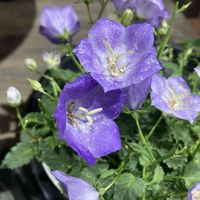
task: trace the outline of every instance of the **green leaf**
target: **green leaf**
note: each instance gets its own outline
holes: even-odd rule
[[[7,167],[11,169],[13,169],[19,167],[20,167],[29,163],[33,157],[34,156],[34,152],[30,145],[31,145],[30,143],[22,142],[19,143],[11,149],[9,153],[7,153],[7,154],[3,161],[2,165],[3,167]]]
[[[175,170],[182,169],[183,169],[184,166],[187,162],[188,161],[188,157],[187,153],[181,153],[183,154],[176,155],[170,158],[163,161],[166,165],[167,164],[168,167]]]
[[[142,166],[146,166],[146,167],[152,164],[153,161],[151,156],[144,146],[142,144],[142,146],[138,144],[134,143],[131,144],[131,145],[133,149],[139,156],[139,161]]]
[[[37,125],[46,124],[46,121],[43,114],[36,112],[31,112],[33,113],[28,113],[23,119],[24,124],[25,126],[30,125],[39,124]]]
[[[114,175],[115,174],[115,170],[113,169],[109,169],[111,170],[108,170],[101,174],[100,179],[105,179],[109,177]]]
[[[179,73],[179,67],[176,63],[170,62],[164,62],[163,64],[165,68],[169,70],[171,73],[171,74],[176,75],[180,74]]]
[[[54,79],[58,80],[63,81],[65,82],[74,80],[74,79],[80,74],[71,70],[67,69],[54,68],[51,70],[51,74]]]
[[[49,138],[42,139],[38,145],[38,148],[39,154],[37,157],[39,161],[44,162],[52,169],[55,170],[55,169],[64,171],[65,172],[72,166],[72,162],[71,159],[67,153],[63,150],[57,151],[57,152],[54,150],[55,148],[53,137],[47,137]]]
[[[200,181],[200,165],[198,164],[190,163],[185,166],[184,176],[185,184],[188,189],[192,187],[193,186],[195,182]]]
[[[50,97],[46,97],[48,96],[43,95],[40,101],[40,106],[41,110],[45,113],[45,117],[47,115],[53,119],[52,116],[56,109],[57,101],[49,98]]]
[[[79,176],[87,182],[91,184],[91,185],[95,185],[97,181],[96,177],[88,168],[84,168],[81,172],[81,176]]]
[[[164,171],[162,167],[158,165],[157,165],[155,169],[153,179],[150,184],[154,184],[158,183],[162,181],[164,177]]]
[[[144,181],[140,178],[138,178],[129,173],[125,173],[120,176],[115,185],[114,192],[114,200],[135,200],[139,197],[141,197],[142,193],[145,191],[146,185]]]

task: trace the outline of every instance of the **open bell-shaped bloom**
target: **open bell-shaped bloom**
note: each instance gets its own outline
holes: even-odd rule
[[[188,200],[199,200],[200,198],[200,182],[196,182],[194,186],[189,190],[188,195]]]
[[[160,26],[163,20],[164,19],[169,17],[169,13],[166,10],[164,5],[163,0],[113,0],[114,3],[116,8],[120,11],[123,11],[128,8],[134,11],[137,17],[145,21],[146,22],[151,23],[153,26],[158,27]]]
[[[79,178],[74,177],[66,175],[61,171],[57,170],[52,172],[51,172],[56,179],[61,182],[62,185],[67,194],[68,194],[69,200],[99,200],[99,194],[96,190],[95,188],[85,181]]]
[[[62,37],[67,34],[67,38],[68,36],[69,38],[79,31],[80,26],[79,23],[78,15],[77,14],[71,5],[68,5],[64,7],[51,6],[45,7],[42,11],[40,17],[40,33],[46,37],[52,42],[55,43],[59,43],[63,41]]]
[[[198,112],[200,112],[200,97],[192,94],[190,89],[185,80],[181,77],[171,77],[167,79],[163,77],[158,75],[154,75],[152,80],[151,87],[152,90],[151,95],[151,102],[153,106],[154,106],[163,112],[181,119],[184,119],[189,121],[192,123],[198,115]]]
[[[95,159],[116,151],[120,149],[121,147],[120,137],[119,130],[114,120],[120,113],[123,105],[125,101],[126,95],[122,91],[118,90],[105,93],[102,88],[89,74],[83,75],[78,78],[70,83],[66,84],[60,95],[56,111],[54,116],[57,122],[57,123],[61,138],[67,142],[69,146],[75,150],[81,157],[91,165],[95,164]]]
[[[88,34],[88,38],[82,39],[76,47],[74,51],[78,58],[81,63],[87,72],[90,72],[91,76],[103,87],[105,92],[117,89],[125,88],[133,84],[139,83],[147,78],[151,76],[156,72],[162,68],[157,60],[155,50],[153,47],[154,39],[152,27],[150,24],[136,24],[125,27],[121,24],[115,21],[109,20],[104,18],[97,21],[91,29]]]

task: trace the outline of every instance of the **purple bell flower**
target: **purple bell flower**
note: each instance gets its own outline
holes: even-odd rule
[[[137,84],[132,85],[125,89],[124,91],[125,91],[127,95],[126,102],[126,106],[131,110],[135,110],[141,108],[141,107],[148,95],[150,91],[152,77],[150,77]]]
[[[83,180],[78,178],[66,175],[61,171],[56,170],[56,171],[51,172],[56,179],[61,182],[62,185],[67,194],[68,194],[69,200],[99,200],[99,194],[94,187],[93,188],[90,184]]]
[[[79,31],[80,26],[79,24],[79,20],[77,14],[71,5],[66,5],[68,6],[62,7],[50,6],[43,9],[40,16],[40,33],[46,37],[52,42],[55,43],[59,43],[63,41],[62,37],[67,34],[67,37],[71,38],[75,33]]]
[[[185,80],[181,77],[171,77],[167,79],[163,77],[158,75],[154,75],[152,80],[151,89],[152,89],[151,96],[151,104],[163,112],[176,117],[182,119],[188,120],[191,124],[193,122],[198,115],[198,112],[200,112],[200,97],[192,94],[190,89]]]
[[[158,27],[160,26],[163,20],[164,19],[169,17],[169,13],[166,10],[164,5],[163,0],[113,0],[114,3],[116,8],[121,11],[123,11],[128,8],[132,10],[136,13],[137,17],[144,20],[144,21],[152,24],[153,26]]]
[[[188,195],[188,200],[199,200],[200,198],[200,182],[196,182],[194,186],[189,190]]]
[[[112,91],[105,94],[102,88],[91,76],[87,74],[79,77],[74,81],[70,83],[66,84],[60,95],[58,102],[57,109],[54,116],[57,122],[57,123],[61,138],[67,142],[69,146],[73,149],[86,161],[92,166],[95,162],[95,158],[98,158],[119,150],[121,146],[119,130],[114,120],[120,113],[123,105],[125,101],[126,95],[122,91],[118,90]]]
[[[91,76],[102,86],[105,92],[117,89],[125,88],[133,84],[137,84],[156,73],[156,72],[162,68],[157,60],[155,50],[153,47],[154,39],[152,27],[150,24],[136,24],[125,27],[121,24],[115,21],[109,20],[104,18],[97,21],[91,29],[88,34],[88,38],[82,39],[76,47],[74,51],[78,58],[81,63],[87,72],[90,72]]]

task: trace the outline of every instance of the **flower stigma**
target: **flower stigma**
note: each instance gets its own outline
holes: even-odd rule
[[[122,53],[118,55],[116,55],[110,44],[106,41],[104,40],[103,42],[106,48],[110,53],[110,56],[107,57],[107,62],[109,69],[110,75],[115,78],[116,77],[117,77],[121,74],[125,73],[126,71],[126,67],[127,69],[126,65],[124,65],[120,67],[117,66],[117,61],[121,58],[125,56],[130,54],[134,54],[134,51],[129,51]]]
[[[93,125],[93,118],[91,116],[95,114],[100,113],[103,109],[104,108],[100,108],[94,109],[90,111],[87,108],[81,107],[78,108],[79,113],[75,113],[74,111],[75,107],[75,102],[73,101],[71,101],[68,103],[67,112],[66,114],[68,118],[71,122],[74,127],[79,125],[78,124],[77,121],[80,120],[83,122],[85,122],[85,117],[86,119],[86,125],[89,126]]]

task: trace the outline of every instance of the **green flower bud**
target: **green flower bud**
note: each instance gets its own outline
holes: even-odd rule
[[[122,24],[126,26],[130,25],[133,19],[134,15],[132,10],[130,9],[126,9],[123,14],[120,20]]]
[[[27,79],[31,85],[34,90],[37,91],[41,92],[42,93],[46,94],[46,93],[43,88],[41,84],[37,81],[35,80]]]

